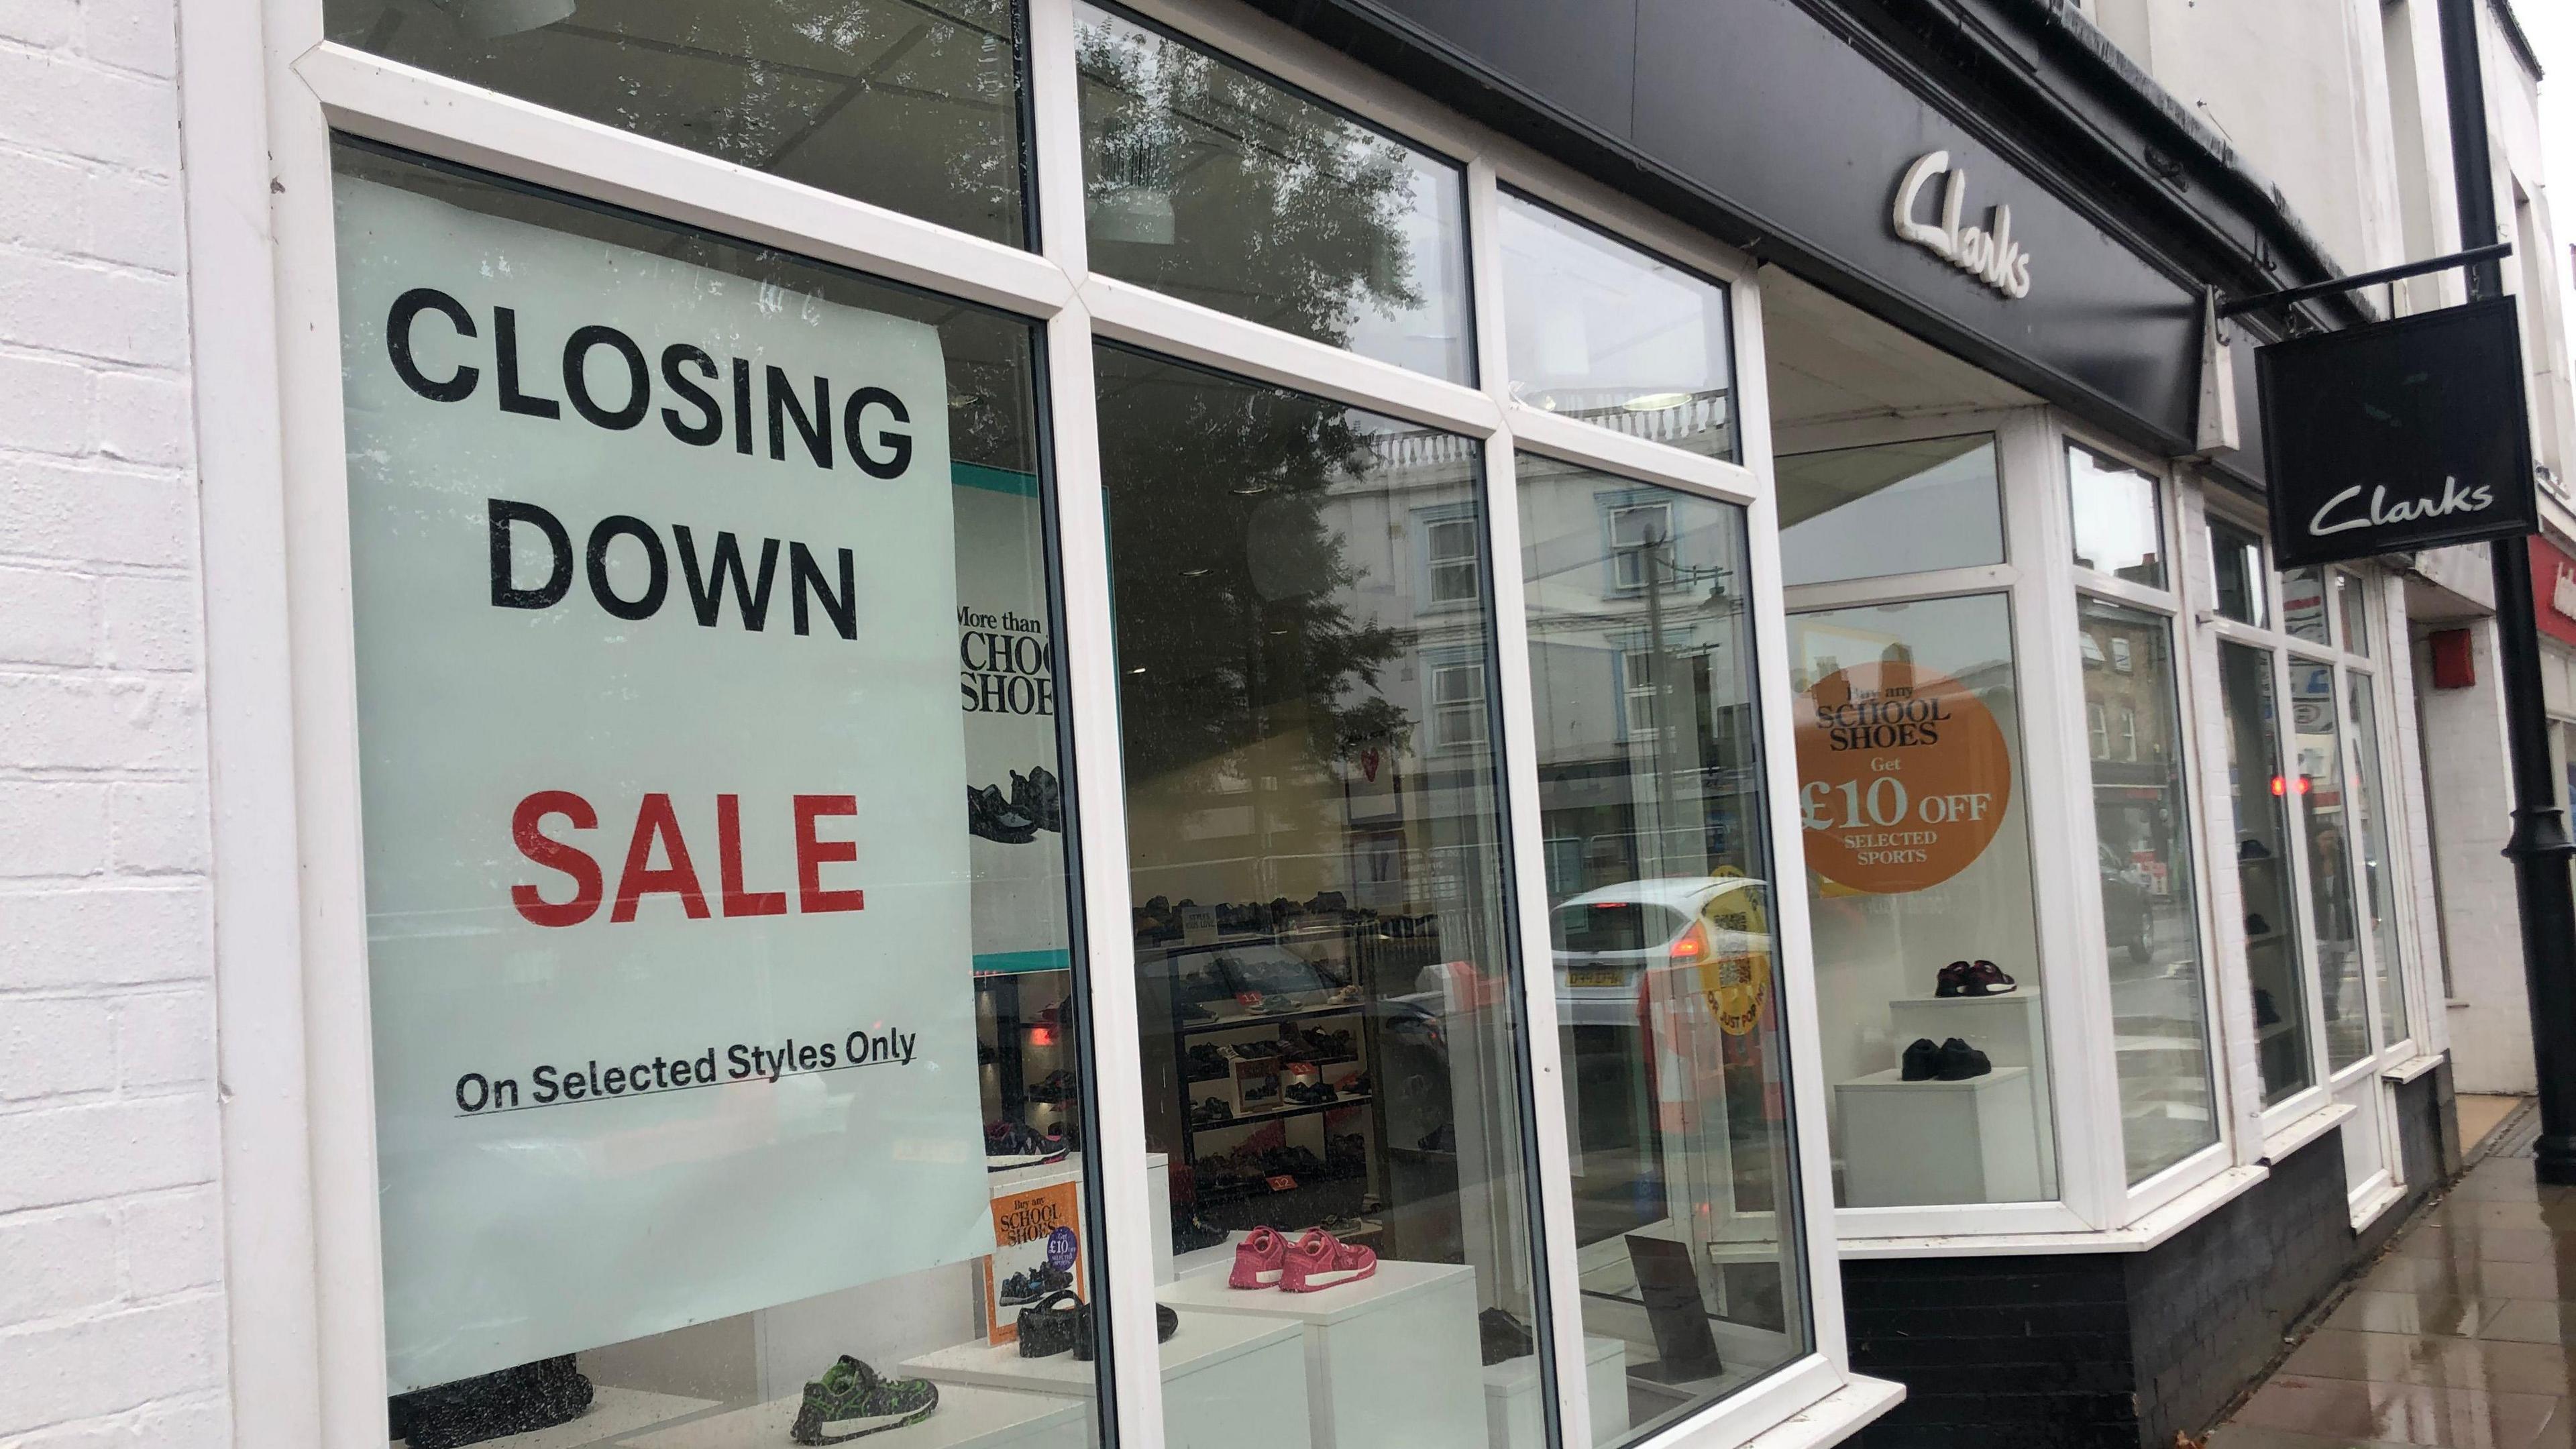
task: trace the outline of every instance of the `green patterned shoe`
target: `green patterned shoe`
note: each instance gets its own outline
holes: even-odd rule
[[[938,1393],[934,1383],[920,1379],[885,1379],[865,1363],[844,1354],[819,1380],[806,1385],[803,1403],[791,1429],[791,1439],[802,1445],[834,1444],[915,1423],[927,1418],[937,1409]]]

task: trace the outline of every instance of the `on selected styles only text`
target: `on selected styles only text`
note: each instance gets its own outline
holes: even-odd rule
[[[648,1060],[604,1066],[595,1058],[578,1065],[539,1064],[528,1071],[525,1092],[518,1077],[465,1072],[454,1083],[455,1115],[466,1116],[758,1081],[774,1084],[786,1076],[816,1074],[870,1066],[910,1067],[916,1059],[918,1033],[890,1027],[873,1031],[860,1027],[836,1041],[810,1042],[789,1037],[775,1044],[734,1043],[723,1047],[710,1046],[695,1056],[655,1056]]]

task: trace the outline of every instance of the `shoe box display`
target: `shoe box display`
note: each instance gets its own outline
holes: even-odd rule
[[[1894,1064],[1835,1084],[1836,1168],[1845,1207],[2042,1200],[2055,1194],[2052,1120],[2041,996],[1989,959],[1960,959],[1933,971],[1930,994],[1890,999],[1887,1006],[1887,1042]]]

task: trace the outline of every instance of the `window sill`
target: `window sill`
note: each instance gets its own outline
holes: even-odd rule
[[[2445,1061],[2444,1054],[2420,1054],[2394,1064],[2382,1072],[2383,1080],[2393,1084],[2404,1084],[2413,1082],[2428,1074]]]
[[[1839,1390],[1744,1443],[1741,1449],[1821,1449],[1844,1442],[1895,1407],[1906,1395],[1903,1385],[1890,1381],[1853,1376]],[[1713,1435],[1707,1441],[1685,1440],[1678,1445],[1716,1444],[1724,1441]]]
[[[2348,1104],[2329,1102],[2314,1111],[2307,1113],[2266,1138],[2260,1162],[2266,1166],[2278,1162],[2321,1138],[2358,1109]]]
[[[1845,1240],[1839,1250],[1844,1259],[1872,1259],[2133,1253],[2152,1250],[2268,1177],[2267,1167],[2230,1167],[2121,1229],[2068,1233],[2012,1233]]]

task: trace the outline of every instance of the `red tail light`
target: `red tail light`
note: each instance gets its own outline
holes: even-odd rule
[[[1668,949],[1668,957],[1675,962],[1690,962],[1699,960],[1709,954],[1710,946],[1703,924],[1695,921],[1684,934],[1674,940]]]

